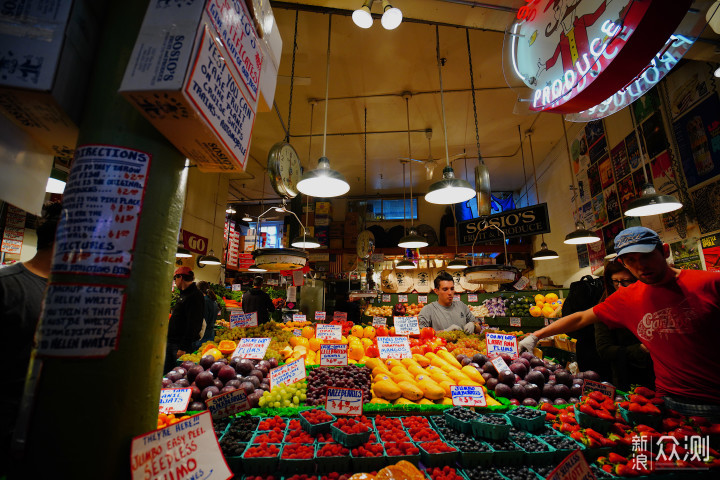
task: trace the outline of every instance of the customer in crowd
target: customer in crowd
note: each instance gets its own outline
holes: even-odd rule
[[[270,318],[269,312],[275,312],[275,308],[270,297],[266,292],[262,290],[263,280],[263,276],[256,276],[253,281],[253,285],[251,289],[243,295],[241,305],[244,313],[250,313],[257,312],[258,324],[263,324],[268,322]]]
[[[438,331],[464,330],[467,333],[474,333],[476,330],[475,318],[466,304],[462,302],[454,301],[455,288],[453,277],[445,271],[441,271],[434,280],[434,292],[438,295],[438,300],[430,303],[423,307],[419,315],[419,328],[431,327]]]
[[[188,352],[193,351],[193,344],[200,339],[205,301],[202,293],[194,282],[194,273],[188,266],[181,266],[176,269],[173,276],[176,287],[180,290],[180,296],[172,312],[169,322],[164,370],[165,374],[174,368],[177,360],[179,351]]]
[[[205,323],[205,331],[203,337],[195,344],[198,349],[200,345],[208,341],[213,341],[215,337],[215,325],[219,310],[219,306],[217,302],[217,297],[207,281],[199,281],[198,286],[199,290],[204,294],[204,312],[203,316]]]

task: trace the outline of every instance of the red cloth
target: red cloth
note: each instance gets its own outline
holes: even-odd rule
[[[619,289],[606,300],[593,308],[594,313],[611,328],[625,327],[632,331],[649,350],[654,361],[657,391],[663,395],[673,395],[695,399],[709,403],[720,404],[720,353],[717,348],[720,337],[720,274],[711,272],[682,270],[676,279],[661,285],[647,285],[639,281],[626,288]]]

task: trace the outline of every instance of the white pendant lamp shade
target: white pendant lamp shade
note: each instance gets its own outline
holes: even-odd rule
[[[349,191],[350,186],[341,174],[330,168],[328,157],[321,157],[318,162],[318,168],[305,173],[297,185],[298,190],[303,194],[318,197],[328,198],[343,195]]]
[[[259,273],[266,272],[268,271],[256,265],[257,264],[252,264],[248,269],[249,272],[254,272]]]
[[[318,240],[313,236],[304,236],[302,235],[297,237],[291,242],[291,246],[297,248],[304,248],[304,249],[308,248],[312,249],[313,248],[318,248],[321,246]]]
[[[532,260],[547,260],[560,258],[559,257],[558,253],[552,250],[548,249],[547,244],[543,241],[541,244],[541,249],[533,255]]]
[[[652,184],[648,183],[643,186],[642,196],[634,200],[628,205],[628,209],[625,213],[626,216],[633,216],[637,217],[655,215],[671,212],[682,208],[682,203],[673,196],[667,195],[657,194]]]
[[[582,223],[578,222],[576,225],[576,230],[566,235],[564,242],[566,244],[587,244],[594,243],[600,241],[600,237],[596,234],[584,228]]]
[[[176,258],[188,258],[192,257],[192,255],[190,251],[180,244],[178,244],[176,254]]]
[[[467,262],[457,258],[454,259],[447,263],[447,268],[455,270],[464,269],[468,267]]]
[[[252,222],[253,220],[250,216],[249,214],[245,213],[242,219],[243,221],[248,222]]]
[[[221,265],[222,263],[214,254],[213,250],[210,250],[209,255],[201,256],[198,260],[198,264],[203,266],[208,265]]]
[[[354,11],[352,15],[352,20],[358,27],[366,29],[371,27],[373,23],[373,19],[370,11],[370,7],[373,0],[365,0],[361,8]]]
[[[396,270],[397,269],[402,269],[407,270],[416,268],[416,266],[412,261],[405,259],[403,259],[395,265]]]
[[[411,228],[406,236],[402,237],[398,244],[399,247],[404,248],[421,248],[426,247],[429,245],[425,238],[421,236],[416,233],[415,229]]]
[[[475,196],[475,191],[470,184],[466,180],[455,178],[453,168],[448,166],[443,169],[443,179],[436,182],[431,185],[428,192],[425,196],[425,200],[434,204],[453,204],[467,201]]]
[[[392,6],[388,0],[383,0],[383,14],[381,19],[381,23],[384,28],[388,30],[392,30],[398,27],[402,21],[403,16],[401,10],[397,8]]]

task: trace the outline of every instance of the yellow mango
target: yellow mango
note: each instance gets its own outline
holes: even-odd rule
[[[393,382],[389,380],[383,380],[372,385],[372,389],[374,393],[377,397],[383,398],[387,400],[394,400],[398,398],[402,395],[402,390]]]
[[[429,366],[430,365],[430,361],[426,356],[419,354],[413,354],[413,358],[420,366],[425,367]]]
[[[443,372],[436,372],[431,375],[432,379],[438,383],[439,383],[443,381],[450,381],[454,383],[456,383],[452,378]]]
[[[465,365],[460,371],[465,374],[472,380],[482,385],[486,383],[480,372],[474,367],[469,365]]]
[[[401,360],[397,359],[388,359],[386,363],[387,363],[388,368],[392,370],[393,367],[398,366],[403,366]]]
[[[502,404],[496,400],[492,397],[488,395],[485,396],[486,400],[487,406],[491,406],[500,405]]]
[[[404,366],[400,365],[396,365],[391,368],[390,372],[396,375],[399,374],[407,374],[409,375],[410,373]]]
[[[415,378],[411,375],[406,373],[402,373],[400,374],[395,374],[392,376],[392,380],[396,383],[398,384],[402,381],[406,381],[415,384],[416,382]]]
[[[372,369],[372,375],[375,376],[379,374],[391,375],[390,374],[391,372],[384,366],[379,366]]]
[[[373,383],[376,383],[383,380],[388,380],[392,381],[392,378],[386,374],[379,374],[373,377]]]
[[[469,379],[465,379],[467,380],[462,380],[458,382],[458,385],[463,386],[482,386],[480,384]]]
[[[402,390],[402,396],[407,399],[412,401],[416,401],[422,399],[424,394],[423,390],[413,383],[406,381],[402,381],[398,383],[398,387]]]
[[[417,365],[417,362],[412,358],[402,358],[401,361],[402,365],[409,369],[409,367],[413,365]]]
[[[470,380],[470,379],[467,375],[462,372],[458,370],[454,370],[450,372],[448,372],[448,376],[459,383],[462,380]]]
[[[456,385],[454,382],[446,381],[441,381],[443,382],[439,382],[439,386],[443,389],[446,397],[451,397],[451,386]]]
[[[430,360],[432,360],[432,358],[437,357],[437,354],[433,352],[428,352],[424,355]]]
[[[384,363],[381,359],[377,358],[369,358],[365,360],[365,365],[372,370],[380,366],[385,367]]]
[[[451,365],[458,369],[462,369],[462,365],[457,360],[455,356],[451,353],[446,350],[439,350],[438,352],[438,356],[446,361]]]
[[[445,392],[443,388],[436,383],[427,380],[423,380],[417,383],[418,387],[422,392],[423,396],[431,400],[437,400],[442,398],[445,396]]]
[[[390,404],[390,402],[384,399],[377,397],[376,397],[369,401],[371,402],[368,403],[381,404]]]
[[[436,403],[428,399],[424,398],[423,398],[417,402],[418,404],[422,405],[431,404],[431,405]]]
[[[452,399],[447,397],[444,397],[444,398],[435,402],[436,404],[447,405],[453,405]]]
[[[411,365],[408,369],[408,370],[411,374],[416,376],[422,374],[426,374],[426,373],[425,369],[418,365]]]

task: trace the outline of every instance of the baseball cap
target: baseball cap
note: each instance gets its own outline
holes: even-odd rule
[[[175,270],[174,275],[182,274],[185,275],[192,275],[193,273],[191,269],[189,267],[185,266],[180,266]]]
[[[627,253],[648,253],[652,251],[658,246],[662,246],[662,242],[656,232],[646,227],[630,227],[620,232],[614,239],[614,247],[615,251],[619,257]]]

